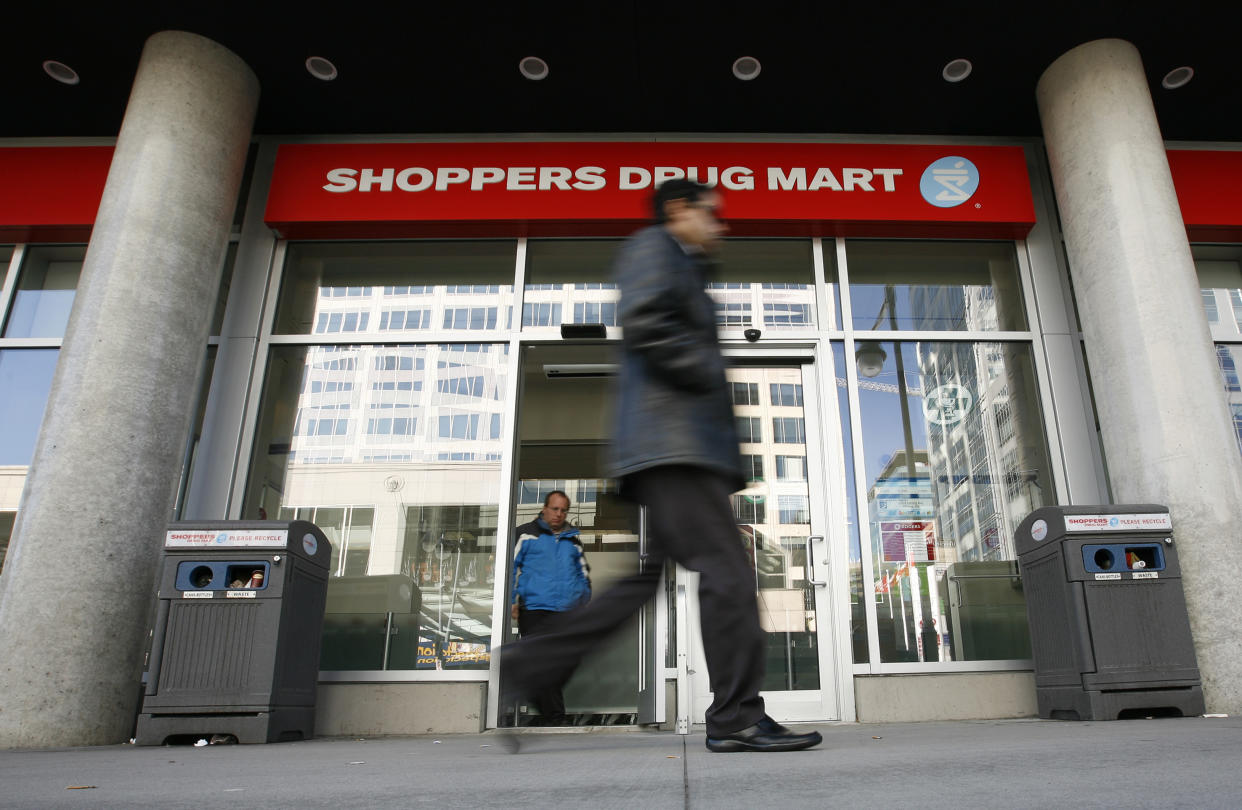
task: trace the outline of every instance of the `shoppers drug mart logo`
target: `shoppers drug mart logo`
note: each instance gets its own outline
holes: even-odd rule
[[[923,197],[929,204],[942,208],[955,207],[969,200],[978,188],[980,177],[977,167],[968,159],[958,156],[949,156],[937,160],[930,164],[924,172],[920,181],[920,190]]]

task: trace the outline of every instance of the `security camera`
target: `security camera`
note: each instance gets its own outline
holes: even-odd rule
[[[757,342],[761,336],[761,330],[753,328],[744,330],[743,334],[747,341],[752,342]]]

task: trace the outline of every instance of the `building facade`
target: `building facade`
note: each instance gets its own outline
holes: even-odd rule
[[[648,527],[602,472],[611,409],[611,353],[620,335],[609,265],[621,238],[641,225],[650,189],[666,178],[688,176],[720,188],[730,229],[712,288],[749,482],[734,498],[740,540],[750,551],[768,648],[767,703],[778,721],[865,721],[1028,716],[1036,711],[1026,616],[1012,533],[1030,510],[1047,505],[1135,501],[1107,439],[1114,374],[1143,377],[1136,385],[1179,387],[1177,363],[1142,352],[1104,376],[1098,363],[1119,363],[1117,349],[1096,349],[1082,320],[1103,306],[1084,274],[1126,274],[1128,266],[1097,268],[1069,242],[1070,224],[1093,216],[1066,193],[1078,182],[1064,166],[1096,156],[1084,139],[848,138],[677,136],[603,140],[584,138],[253,137],[219,272],[218,296],[199,302],[211,321],[194,375],[161,383],[185,389],[191,408],[167,519],[309,519],[324,529],[333,547],[320,676],[319,734],[367,734],[478,730],[522,721],[499,704],[497,648],[517,632],[508,618],[512,528],[533,517],[552,488],[568,491],[598,590],[636,568]],[[0,368],[0,545],[6,600],[26,599],[11,575],[24,540],[22,516],[45,413],[58,407],[53,378],[73,322],[92,304],[78,288],[114,151],[108,142],[0,142],[14,203],[3,211]],[[1175,314],[1208,325],[1198,340],[1175,348],[1216,357],[1218,374],[1189,395],[1228,408],[1234,432],[1208,449],[1235,471],[1242,442],[1242,211],[1219,191],[1242,182],[1242,153],[1235,144],[1161,144],[1179,208],[1197,310]],[[657,599],[578,673],[565,692],[578,722],[692,727],[710,700],[696,624],[695,575],[671,566]],[[407,582],[420,596],[395,609],[367,584]],[[1138,304],[1114,293],[1112,305],[1134,330],[1150,329]],[[1143,500],[1188,508],[1151,478]],[[156,558],[163,525],[149,525],[146,556]],[[58,193],[30,205],[53,176]],[[1181,424],[1152,439],[1176,445]],[[1187,587],[1216,591],[1188,569]],[[1214,482],[1236,496],[1239,480]],[[562,326],[596,326],[589,337]]]

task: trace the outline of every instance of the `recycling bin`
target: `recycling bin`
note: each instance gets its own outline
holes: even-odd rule
[[[1105,720],[1157,714],[1197,715],[1204,713],[1204,701],[1187,612],[1171,518],[1167,507],[1149,504],[1094,506],[1053,506],[1036,509],[1017,527],[1016,544],[1026,597],[1039,716],[1045,718]]]
[[[306,521],[205,521],[170,523],[166,533],[142,707],[137,724],[136,743],[156,746],[178,737],[233,738],[244,744],[312,738],[331,546],[321,529]]]

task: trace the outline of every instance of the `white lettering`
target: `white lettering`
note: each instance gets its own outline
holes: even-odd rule
[[[672,179],[683,179],[687,176],[683,169],[675,167],[661,167],[659,166],[654,168],[654,182],[657,187],[661,185],[665,182]]]
[[[340,193],[353,191],[358,184],[354,178],[357,174],[356,170],[348,168],[338,168],[328,171],[327,176],[329,183],[323,186],[324,190],[335,193]]]
[[[887,192],[891,192],[895,190],[895,186],[894,177],[904,174],[902,169],[884,168],[878,168],[873,170],[876,175],[880,175],[883,179],[883,190]]]
[[[620,167],[619,188],[625,190],[633,190],[646,188],[651,185],[651,173],[644,169],[637,167]]]
[[[754,190],[754,179],[752,170],[746,167],[734,166],[725,169],[721,177],[721,183],[726,189],[733,190]]]
[[[821,167],[817,171],[808,187],[812,191],[827,187],[835,191],[841,191],[841,186],[829,168],[825,167]]]
[[[509,167],[506,188],[510,190],[536,190],[535,177],[536,167]]]
[[[501,182],[505,177],[505,172],[503,169],[491,167],[477,167],[473,169],[470,187],[473,190],[481,190],[485,184]]]
[[[573,173],[567,168],[559,167],[541,167],[539,173],[539,181],[538,186],[540,190],[548,190],[554,187],[561,190],[571,190],[568,182]]]
[[[768,190],[806,190],[807,185],[805,168],[792,168],[787,176],[783,170],[777,167],[769,167],[768,172]]]
[[[700,179],[698,167],[690,167],[686,176],[695,182],[701,183],[709,187],[715,187],[718,181],[719,171],[717,167],[707,167],[706,179]]]
[[[605,169],[601,167],[581,167],[576,170],[575,174],[576,182],[572,183],[573,187],[582,190],[599,190],[605,186],[605,180],[603,176]]]
[[[424,168],[416,167],[411,167],[403,170],[396,175],[395,183],[398,188],[404,191],[415,192],[422,191],[430,187],[434,180],[434,176],[432,172]],[[416,182],[411,183],[410,178],[415,176],[419,177]]]
[[[874,175],[869,170],[857,168],[847,168],[843,170],[843,175],[845,179],[844,190],[848,191],[853,189],[856,185],[864,191],[873,191],[870,181]]]
[[[380,191],[391,191],[393,182],[394,170],[390,168],[381,170],[377,177],[372,169],[362,169],[359,177],[358,188],[359,192],[366,192],[370,191],[372,186],[378,185]]]
[[[471,172],[468,169],[455,167],[451,168],[446,167],[437,169],[436,173],[435,190],[445,190],[449,184],[456,184],[465,183],[470,177]]]

